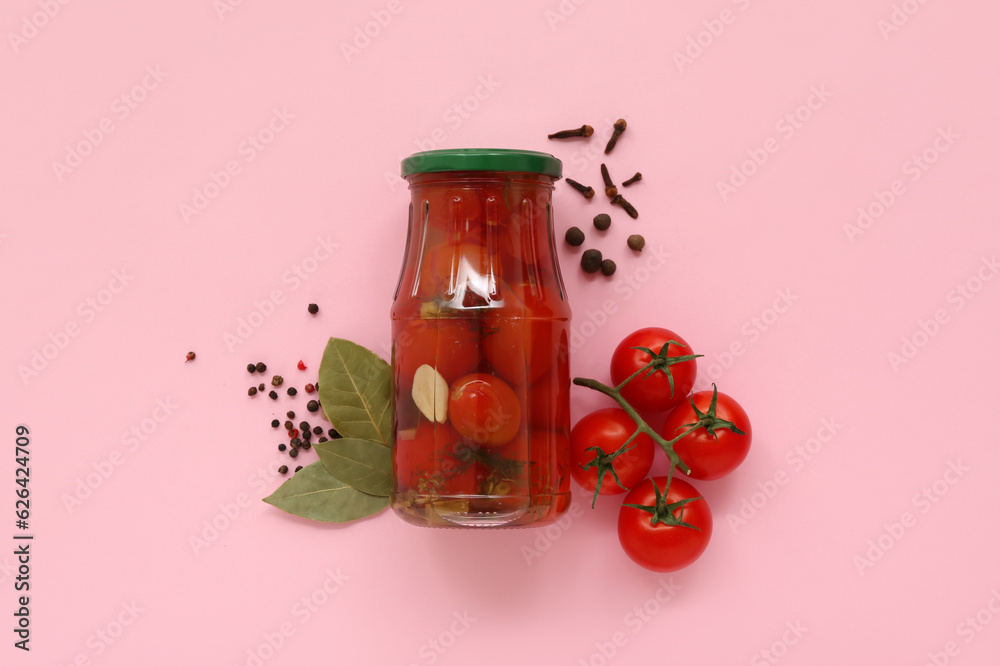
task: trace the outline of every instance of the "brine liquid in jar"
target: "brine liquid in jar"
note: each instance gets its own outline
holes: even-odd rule
[[[538,525],[553,521],[569,507],[569,310],[555,252],[551,196],[553,180],[561,175],[560,161],[543,153],[500,150],[450,150],[419,153],[403,161],[403,174],[409,182],[411,195],[407,248],[392,311],[392,358],[395,417],[393,510],[409,523],[430,526],[474,527]]]

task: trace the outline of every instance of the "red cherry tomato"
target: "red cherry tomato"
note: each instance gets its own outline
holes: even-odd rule
[[[471,453],[467,444],[457,439],[446,446],[442,454],[441,470],[440,474],[444,478],[437,493],[443,496],[460,497],[480,494],[482,490],[482,485],[487,476],[487,471],[480,462],[470,457]]]
[[[414,429],[400,432],[395,442],[394,461],[396,475],[400,488],[418,489],[431,485],[440,463],[440,453],[455,437],[454,430],[446,424],[434,424],[424,421]]]
[[[401,431],[395,442],[394,465],[398,488],[405,490],[414,490],[422,494],[457,496],[476,494],[484,475],[480,465],[462,453],[466,447],[449,424],[435,424],[424,421],[413,430]]]
[[[692,359],[666,366],[649,374],[643,373],[631,380],[621,391],[623,397],[635,408],[642,411],[667,411],[684,401],[694,385],[697,371],[696,361]],[[655,354],[659,354],[663,346],[672,340],[679,344],[670,343],[667,352],[667,358],[693,355],[690,346],[677,334],[667,329],[651,327],[638,330],[627,336],[618,346],[611,357],[611,380],[616,386],[648,364],[654,357],[635,347],[642,347],[650,350]],[[664,370],[669,370],[673,378],[673,389],[671,390],[670,380]]]
[[[561,353],[565,353],[565,346],[561,342],[564,326],[552,319],[563,304],[554,291],[544,287],[535,292],[523,285],[511,285],[511,290],[516,297],[515,311],[523,308],[523,312],[517,312],[512,316],[506,316],[506,311],[491,313],[484,322],[483,353],[498,374],[513,385],[520,385],[537,381],[547,373]]]
[[[674,444],[674,451],[690,469],[689,477],[704,480],[714,480],[726,476],[742,463],[750,449],[752,434],[750,420],[743,408],[731,397],[720,392],[717,396],[715,417],[730,422],[746,434],[742,435],[725,428],[713,428],[714,435],[702,426],[685,435]],[[690,429],[688,425],[700,421],[689,400],[675,409],[668,417],[662,431],[664,438],[670,440]],[[698,410],[705,414],[709,411],[713,394],[712,390],[693,393],[691,397]]]
[[[568,381],[568,363],[557,360],[556,364],[542,377],[530,385],[529,390],[528,421],[532,428],[542,429],[547,428],[568,431],[570,422],[569,417],[569,404],[568,395],[564,391],[560,391],[561,381]],[[561,380],[560,375],[565,375],[566,380]]]
[[[671,512],[677,519],[694,527],[677,524],[672,525],[661,522],[653,525],[651,513],[625,505],[629,504],[654,506],[657,499],[653,484],[662,492],[668,477],[655,477],[644,481],[628,493],[619,512],[618,533],[620,542],[625,552],[634,562],[652,571],[665,572],[675,571],[690,565],[699,558],[706,548],[711,538],[713,524],[711,512],[705,500],[699,499],[678,507]],[[674,477],[664,500],[667,505],[700,496],[693,486],[682,479]]]
[[[569,492],[570,466],[570,444],[568,436],[558,431],[537,429],[530,432],[530,466],[529,473],[530,491],[532,495],[539,496]]]
[[[396,337],[394,351],[398,380],[403,385],[411,385],[415,369],[425,364],[432,366],[449,382],[473,370],[479,364],[480,352],[479,344],[480,336],[478,326],[471,320],[429,319],[416,319],[407,323]]]
[[[519,281],[528,279],[528,273],[540,264],[550,263],[550,259],[546,255],[549,251],[547,218],[548,210],[546,193],[539,191],[535,185],[519,184],[511,184],[502,201],[505,211],[509,211],[509,215],[505,222],[504,232],[499,239],[501,249],[511,270],[510,279]]]
[[[594,491],[597,486],[598,472],[596,467],[585,469],[581,466],[593,460],[598,453],[590,447],[599,447],[605,455],[613,453],[620,448],[636,429],[636,422],[621,408],[605,408],[584,416],[573,428],[570,435],[571,449],[571,473],[576,482],[586,490]],[[621,494],[634,487],[646,477],[652,465],[656,446],[652,438],[643,433],[632,440],[632,448],[615,458],[611,465],[624,487],[618,485],[610,472],[604,474],[599,493],[603,495]]]
[[[480,446],[489,447],[504,444],[512,440],[521,428],[521,409],[518,397],[507,383],[498,377],[484,373],[474,373],[460,378],[452,384],[449,398],[448,417],[457,432],[471,442]]]
[[[470,291],[481,294],[489,294],[493,280],[491,276],[498,275],[501,269],[498,260],[491,259],[485,248],[478,239],[463,242],[447,241],[432,248],[424,255],[421,265],[421,290],[422,294],[449,295]]]
[[[564,434],[550,430],[534,429],[525,434],[522,430],[507,444],[490,449],[490,453],[500,460],[513,463],[518,472],[514,480],[512,493],[538,496],[566,492],[568,488],[569,470],[569,440]]]
[[[414,210],[415,215],[427,215],[429,224],[444,231],[449,241],[459,240],[468,234],[479,234],[478,228],[482,217],[482,205],[478,188],[453,187],[447,189],[435,187],[426,189],[423,203],[427,206],[426,210]]]

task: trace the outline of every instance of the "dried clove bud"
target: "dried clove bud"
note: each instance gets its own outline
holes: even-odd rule
[[[568,184],[582,194],[585,198],[589,199],[593,198],[594,194],[594,190],[592,187],[586,186],[570,178],[565,178],[567,184]]]
[[[622,207],[631,218],[638,219],[638,212],[631,204],[620,195],[616,195],[611,201],[611,203]]]
[[[605,154],[609,154],[613,149],[622,133],[626,130],[627,124],[624,119],[619,119],[613,124],[614,130],[612,135],[610,138],[604,151]]]
[[[622,182],[623,187],[627,187],[642,179],[642,175],[640,172],[636,172],[634,176]]]
[[[600,166],[601,173],[605,186],[605,191],[607,196],[612,199],[618,194],[618,191],[611,179],[606,164],[602,163]]]
[[[585,124],[579,128],[561,131],[548,135],[548,139],[563,139],[581,137],[590,137],[594,131],[593,127]]]

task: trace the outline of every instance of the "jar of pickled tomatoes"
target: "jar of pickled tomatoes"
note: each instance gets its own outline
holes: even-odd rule
[[[395,438],[392,452],[394,476],[391,504],[396,513],[409,523],[426,526],[487,527],[538,525],[553,521],[569,507],[569,387],[568,328],[571,315],[557,259],[551,198],[554,181],[561,176],[561,162],[549,154],[527,151],[491,149],[459,149],[421,152],[402,160],[402,176],[408,181],[411,197],[407,243],[391,314]]]

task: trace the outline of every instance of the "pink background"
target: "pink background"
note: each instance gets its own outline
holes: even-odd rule
[[[722,0],[701,3],[523,2],[118,1],[98,3],[10,0],[0,9],[2,117],[0,289],[4,314],[0,485],[0,598],[3,663],[197,664],[651,664],[987,664],[1000,654],[996,408],[998,280],[998,7],[985,2]],[[384,352],[388,343],[388,310],[402,254],[407,193],[397,175],[400,158],[423,147],[512,147],[549,151],[564,160],[565,174],[596,186],[606,128],[620,116],[630,127],[607,162],[618,181],[641,169],[645,180],[627,191],[640,219],[557,187],[557,233],[574,224],[619,264],[615,279],[582,275],[578,252],[558,243],[578,334],[572,372],[605,380],[611,349],[628,331],[648,324],[672,327],[704,355],[701,386],[713,378],[751,413],[755,437],[749,459],[731,478],[698,484],[717,518],[712,543],[695,566],[666,577],[633,566],[617,544],[615,498],[590,510],[580,492],[570,520],[555,528],[484,533],[416,529],[387,514],[344,527],[308,523],[259,502],[279,484],[272,417],[306,400],[247,398],[246,362],[262,360],[300,386],[314,375],[327,337],[345,337]],[[19,422],[32,428],[31,653],[13,649],[14,429]],[[602,138],[556,144],[544,135],[588,122]],[[266,314],[239,345],[226,341],[259,306]],[[603,401],[574,388],[574,420]],[[645,234],[648,249],[636,258],[623,245],[633,230]],[[597,212],[611,212],[615,223],[603,238],[589,224]],[[53,166],[80,144],[86,155],[69,171]],[[717,185],[748,173],[725,198]],[[212,198],[188,219],[198,191]],[[861,206],[876,216],[854,229]]]

